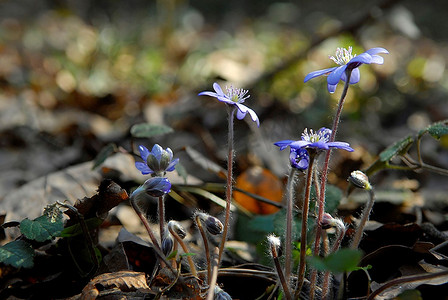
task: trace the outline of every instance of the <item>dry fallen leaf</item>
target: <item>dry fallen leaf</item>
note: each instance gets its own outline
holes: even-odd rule
[[[151,291],[146,281],[146,274],[142,272],[138,272],[130,271],[126,270],[112,273],[107,273],[99,275],[91,280],[84,288],[81,295],[81,300],[88,300],[95,299],[102,294],[110,293],[111,290],[120,291],[124,293],[135,292],[146,293],[150,293]]]

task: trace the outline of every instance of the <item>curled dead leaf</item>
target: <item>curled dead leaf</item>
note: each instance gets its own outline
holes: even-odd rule
[[[126,270],[112,273],[107,273],[99,275],[91,280],[84,288],[81,295],[80,300],[87,300],[96,299],[103,294],[109,294],[113,291],[125,293],[135,292],[144,293],[150,293],[151,291],[146,281],[146,274],[142,272],[138,272],[130,271]]]

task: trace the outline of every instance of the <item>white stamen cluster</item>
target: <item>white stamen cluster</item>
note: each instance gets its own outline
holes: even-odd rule
[[[304,131],[302,134],[302,140],[311,142],[312,143],[320,141],[327,142],[328,142],[330,137],[326,131],[322,130],[315,132],[314,132],[311,128],[309,134],[307,129],[306,127]]]
[[[352,48],[351,46],[347,48],[349,49],[341,48],[337,48],[335,55],[336,56],[329,56],[329,58],[339,65],[344,65],[346,64],[357,55],[355,53],[353,56],[352,52]]]
[[[226,85],[226,89],[227,93],[226,94],[229,99],[234,102],[239,103],[243,103],[245,100],[246,99],[250,97],[250,95],[247,95],[248,91],[249,90],[240,89],[232,87],[234,86],[227,87]]]

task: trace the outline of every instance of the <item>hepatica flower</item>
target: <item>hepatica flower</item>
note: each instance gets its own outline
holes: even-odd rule
[[[139,151],[142,158],[144,162],[136,162],[135,165],[138,170],[140,170],[143,175],[150,174],[154,176],[161,176],[166,172],[170,172],[174,170],[176,165],[180,159],[173,160],[173,151],[169,148],[163,149],[159,144],[155,144],[150,152],[145,146],[139,146]]]
[[[324,127],[315,132],[312,130],[310,130],[309,134],[306,128],[302,134],[301,140],[296,141],[292,140],[285,140],[274,143],[274,145],[280,147],[280,150],[283,150],[289,146],[292,149],[305,149],[328,150],[331,148],[335,148],[345,150],[351,152],[354,150],[345,142],[337,142],[339,141],[330,142],[331,130]]]
[[[383,64],[384,58],[376,54],[383,53],[389,53],[386,49],[378,47],[370,49],[360,55],[352,54],[352,47],[348,47],[348,49],[342,48],[337,48],[335,56],[330,56],[330,59],[340,66],[312,72],[305,76],[304,83],[311,79],[323,75],[328,75],[327,82],[327,88],[330,93],[334,93],[338,83],[341,79],[344,83],[347,79],[346,70],[351,70],[350,84],[358,83],[360,79],[360,73],[358,67],[363,64]]]
[[[171,189],[171,184],[169,180],[167,178],[163,177],[152,177],[145,181],[143,185],[140,186],[132,192],[130,197],[138,197],[139,194],[145,193],[151,196],[156,197],[160,197],[167,193],[169,193]]]
[[[213,86],[215,92],[205,91],[198,94],[200,96],[205,95],[217,98],[218,100],[227,104],[228,105],[237,107],[237,119],[241,120],[245,117],[248,112],[253,121],[257,123],[257,126],[259,126],[259,120],[257,114],[251,109],[243,104],[246,99],[251,96],[247,94],[248,90],[233,88],[235,87],[226,87],[226,93],[224,93],[222,89],[218,83],[214,83]]]

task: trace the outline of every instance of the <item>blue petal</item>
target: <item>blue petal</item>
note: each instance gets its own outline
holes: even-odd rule
[[[348,143],[344,142],[330,142],[326,144],[329,145],[327,146],[334,148],[345,150],[350,152],[354,151],[354,149],[350,147]]]
[[[350,84],[355,84],[359,82],[360,78],[360,72],[358,68],[357,68],[353,70],[352,71],[350,79]]]
[[[146,161],[148,156],[149,156],[149,152],[150,153],[148,149],[144,146],[140,145],[139,148],[140,155],[143,160]]]
[[[173,157],[173,153],[171,149],[169,147],[165,150],[169,155],[169,160],[171,161]]]
[[[213,87],[216,92],[219,96],[223,96],[225,95],[221,88],[219,84],[215,82],[213,85]]]
[[[329,140],[332,133],[332,130],[328,128],[324,127],[322,127],[316,132],[318,135],[322,135]]]
[[[329,146],[327,142],[321,141],[316,141],[318,142],[311,143],[307,146],[310,148],[316,148],[326,150],[330,149],[329,148]]]
[[[135,162],[135,167],[144,175],[150,174],[154,173],[153,170],[152,170],[148,167],[146,163],[139,162]]]
[[[160,161],[164,150],[163,149],[160,145],[156,144],[155,144],[152,149],[151,154],[156,158],[159,163]]]
[[[274,145],[280,147],[280,150],[283,150],[289,146],[290,144],[294,142],[294,140],[284,140],[274,143]]]
[[[370,64],[372,60],[372,56],[369,54],[365,52],[361,54],[356,56],[350,60],[347,64],[347,65],[360,64]]]
[[[331,85],[336,85],[340,80],[342,75],[345,71],[347,67],[347,65],[343,65],[343,66],[338,67],[329,75],[327,79],[327,83]]]
[[[217,99],[220,101],[225,103],[229,105],[234,105],[237,103],[233,101],[232,101],[226,97],[224,96],[221,97],[220,95]]]
[[[176,165],[179,161],[179,158],[176,159],[171,161],[167,167],[166,170],[167,171],[169,172],[174,171]]]
[[[305,147],[309,146],[311,143],[312,142],[301,140],[297,140],[299,141],[293,141],[290,145],[291,148],[299,149]]]
[[[364,52],[367,53],[372,56],[379,53],[383,53],[387,54],[390,52],[384,48],[378,47],[374,47],[376,48],[372,48]]]
[[[204,95],[218,98],[220,96],[217,93],[208,91],[203,91],[205,92],[201,92],[197,95],[199,96],[203,96]]]
[[[383,64],[384,62],[384,58],[378,55],[372,55],[372,59],[371,63],[379,64]]]
[[[327,83],[327,88],[330,93],[334,93],[336,89],[337,85],[337,84],[332,85],[328,84]]]
[[[350,84],[355,84],[359,82],[360,76],[360,72],[358,68],[354,68],[356,69],[353,69],[350,78]],[[343,80],[345,83],[346,81],[346,75],[345,71],[343,75],[342,73],[341,80]]]
[[[304,82],[306,82],[311,79],[319,76],[328,74],[334,71],[337,67],[334,67],[325,69],[322,70],[314,71],[306,75]]]
[[[234,104],[236,105],[238,109],[237,114],[237,119],[243,119],[247,113],[249,113],[252,120],[257,123],[258,128],[259,126],[259,120],[257,115],[253,110],[246,106],[242,104],[238,103]]]

